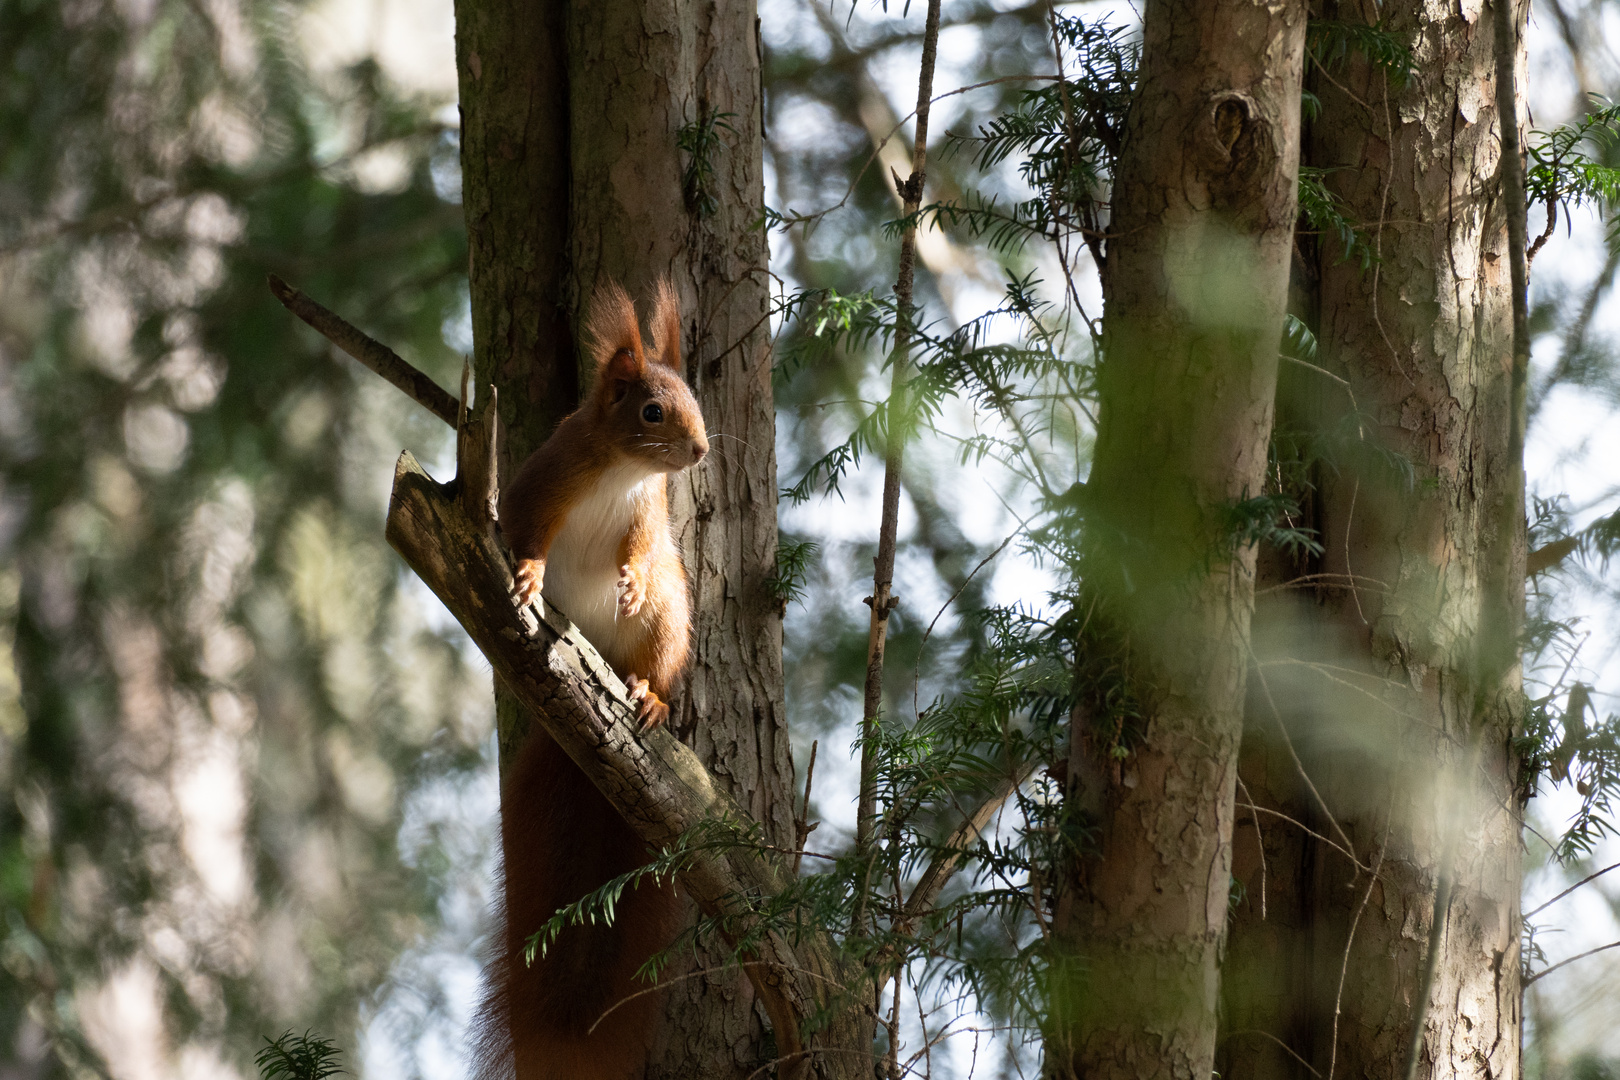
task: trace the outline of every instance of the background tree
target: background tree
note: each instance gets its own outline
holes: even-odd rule
[[[1301,1058],[1320,1069],[1408,1076],[1408,1058],[1438,1073],[1484,1059],[1496,1073],[1518,1068],[1518,849],[1524,774],[1515,739],[1524,729],[1526,707],[1516,667],[1494,659],[1498,595],[1522,613],[1523,481],[1513,437],[1511,288],[1495,99],[1495,41],[1489,11],[1462,26],[1421,12],[1393,13],[1378,27],[1393,48],[1383,55],[1335,44],[1358,16],[1347,10],[1313,36],[1313,90],[1321,103],[1307,139],[1307,160],[1355,231],[1348,239],[1319,234],[1298,266],[1295,303],[1321,344],[1308,365],[1291,363],[1278,409],[1279,474],[1322,539],[1315,556],[1271,559],[1241,778],[1256,808],[1247,814],[1236,876],[1243,885],[1225,986],[1229,1003],[1228,1069],[1294,1076]]]
[[[1203,1075],[1213,1064],[1218,969],[1226,925],[1233,800],[1254,581],[1254,546],[1230,540],[1232,513],[1263,487],[1296,207],[1299,101],[1306,17],[1304,5],[1150,5],[1143,12],[1141,60],[1114,177],[1102,274],[1104,309],[1098,375],[1097,441],[1084,493],[1083,627],[1079,636],[1065,811],[1090,830],[1053,905],[1053,930],[1062,967],[1046,1030],[1045,1073],[1055,1076]],[[1120,714],[1124,700],[1140,704],[1128,718]]]

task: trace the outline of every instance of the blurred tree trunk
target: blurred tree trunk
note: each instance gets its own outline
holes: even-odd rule
[[[1491,9],[1476,2],[1387,9],[1383,26],[1414,50],[1416,72],[1404,86],[1358,56],[1320,80],[1321,112],[1304,150],[1378,252],[1366,268],[1326,236],[1298,282],[1300,311],[1318,327],[1322,373],[1297,369],[1286,382],[1278,413],[1331,449],[1314,471],[1311,510],[1326,550],[1312,567],[1272,560],[1268,584],[1279,587],[1256,612],[1255,637],[1265,679],[1252,689],[1240,777],[1262,812],[1240,807],[1235,874],[1243,889],[1231,932],[1221,1073],[1256,1078],[1302,1076],[1301,1060],[1321,1075],[1404,1077],[1432,941],[1438,944],[1416,1076],[1519,1074],[1519,798],[1511,739],[1523,707],[1516,644],[1524,597],[1524,477],[1513,438],[1511,298],[1507,233],[1497,177],[1500,157]],[[1323,575],[1296,587],[1281,587],[1304,570]],[[1286,814],[1332,843],[1310,836],[1275,815]],[[1522,27],[1527,4],[1515,3],[1516,26]],[[1327,16],[1360,23],[1357,10]]]
[[[658,276],[671,275],[682,302],[686,375],[701,404],[717,452],[672,483],[673,512],[693,582],[695,655],[684,689],[674,700],[671,725],[778,845],[792,843],[792,765],[783,704],[780,625],[769,584],[775,568],[776,488],[765,235],[753,226],[762,205],[760,63],[754,0],[534,4],[510,0],[457,0],[457,50],[463,119],[463,191],[472,254],[470,272],[477,379],[499,388],[503,476],[510,473],[574,404],[587,378],[574,334],[595,285],[613,279],[643,299]],[[744,1076],[770,1057],[750,987],[736,970],[671,982],[648,1076]],[[529,734],[530,722],[497,690],[503,769]],[[683,131],[711,135],[693,155],[677,146]],[[695,967],[719,967],[719,955],[699,955]]]
[[[1051,1075],[1091,1077],[1209,1076],[1215,1052],[1218,964],[1227,913],[1234,782],[1241,724],[1254,565],[1253,546],[1230,542],[1232,508],[1263,487],[1296,204],[1300,87],[1306,17],[1305,4],[1156,2],[1145,8],[1141,74],[1118,169],[1104,282],[1105,353],[1099,377],[1102,417],[1087,492],[1089,583],[1098,597],[1082,641],[1080,736],[1070,767],[1071,796],[1084,804],[1097,838],[1062,885],[1054,916],[1060,956],[1075,957],[1071,979],[1056,982],[1045,1054]]]

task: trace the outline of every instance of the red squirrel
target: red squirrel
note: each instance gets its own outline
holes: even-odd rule
[[[615,284],[597,290],[585,326],[597,375],[588,397],[524,463],[500,500],[500,528],[516,559],[514,598],[521,605],[539,593],[570,618],[628,685],[644,731],[666,721],[668,694],[686,664],[691,624],[685,569],[670,530],[665,477],[700,462],[709,448],[699,405],[680,375],[680,317],[673,288],[666,279],[658,285],[652,324],[655,353],[647,355],[631,299]],[[680,910],[672,884],[646,881],[622,894],[612,925],[568,926],[531,967],[523,963],[524,944],[558,909],[650,860],[648,849],[552,739],[535,728],[508,773],[501,802],[504,888],[500,950],[492,965],[475,1044],[480,1076],[524,1080],[625,1080],[643,1074],[660,997],[634,974],[650,956],[669,945],[679,928]]]

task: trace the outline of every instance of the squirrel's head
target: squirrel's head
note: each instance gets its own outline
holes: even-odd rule
[[[680,318],[673,284],[666,278],[658,283],[652,322],[654,353],[649,357],[644,347],[633,303],[622,288],[612,282],[596,289],[586,327],[596,365],[596,380],[590,398],[618,452],[647,463],[655,471],[674,472],[698,463],[709,449],[700,407],[680,373]]]

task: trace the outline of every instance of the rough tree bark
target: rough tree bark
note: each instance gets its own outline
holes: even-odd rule
[[[1358,58],[1320,78],[1321,113],[1305,149],[1378,249],[1373,266],[1340,260],[1328,241],[1300,281],[1301,311],[1318,324],[1322,372],[1297,370],[1281,410],[1326,441],[1332,461],[1315,469],[1312,513],[1326,548],[1318,564],[1302,567],[1277,564],[1255,631],[1268,693],[1252,692],[1240,776],[1261,810],[1240,809],[1235,875],[1244,886],[1231,934],[1221,1072],[1260,1078],[1301,1076],[1303,1060],[1320,1075],[1406,1077],[1427,966],[1434,966],[1416,1060],[1418,1076],[1517,1076],[1519,1064],[1519,805],[1510,739],[1522,709],[1515,639],[1523,608],[1524,540],[1522,463],[1515,443],[1508,236],[1498,183],[1500,118],[1495,102],[1493,12],[1477,1],[1379,9],[1385,28],[1410,45],[1417,65],[1404,87]],[[1371,12],[1347,4],[1327,17],[1363,22]],[[1516,3],[1514,25],[1523,28],[1527,5]],[[1320,576],[1283,587],[1303,570]],[[1388,452],[1411,464],[1411,480]]]
[[[1142,706],[1139,721],[1104,713],[1116,696],[1094,701],[1069,771],[1096,826],[1097,849],[1079,861],[1057,902],[1055,928],[1062,950],[1077,958],[1073,982],[1056,987],[1045,1055],[1050,1074],[1092,1077],[1208,1077],[1214,1060],[1218,964],[1227,911],[1232,817],[1254,566],[1253,548],[1229,543],[1231,507],[1262,490],[1296,203],[1300,86],[1306,16],[1304,3],[1208,3],[1151,1],[1144,10],[1142,67],[1117,173],[1105,281],[1105,352],[1100,373],[1101,423],[1087,491],[1087,526],[1094,553],[1086,579],[1099,598],[1082,652],[1119,647],[1122,688]]]
[[[782,699],[780,625],[770,591],[776,547],[774,429],[766,314],[765,237],[752,227],[762,201],[760,66],[753,0],[533,4],[513,0],[457,0],[457,51],[463,119],[463,189],[471,248],[470,276],[478,385],[500,388],[502,474],[507,476],[576,401],[583,380],[574,332],[595,284],[612,278],[639,296],[662,274],[673,277],[687,322],[682,354],[716,447],[706,463],[672,483],[673,512],[694,585],[694,658],[684,691],[674,701],[673,727],[776,845],[792,843],[792,766]],[[650,1075],[744,1076],[769,1056],[764,1026],[749,985],[733,971],[672,981]],[[503,767],[530,733],[530,720],[507,693],[497,692]],[[721,119],[699,169],[676,145],[683,125]]]

